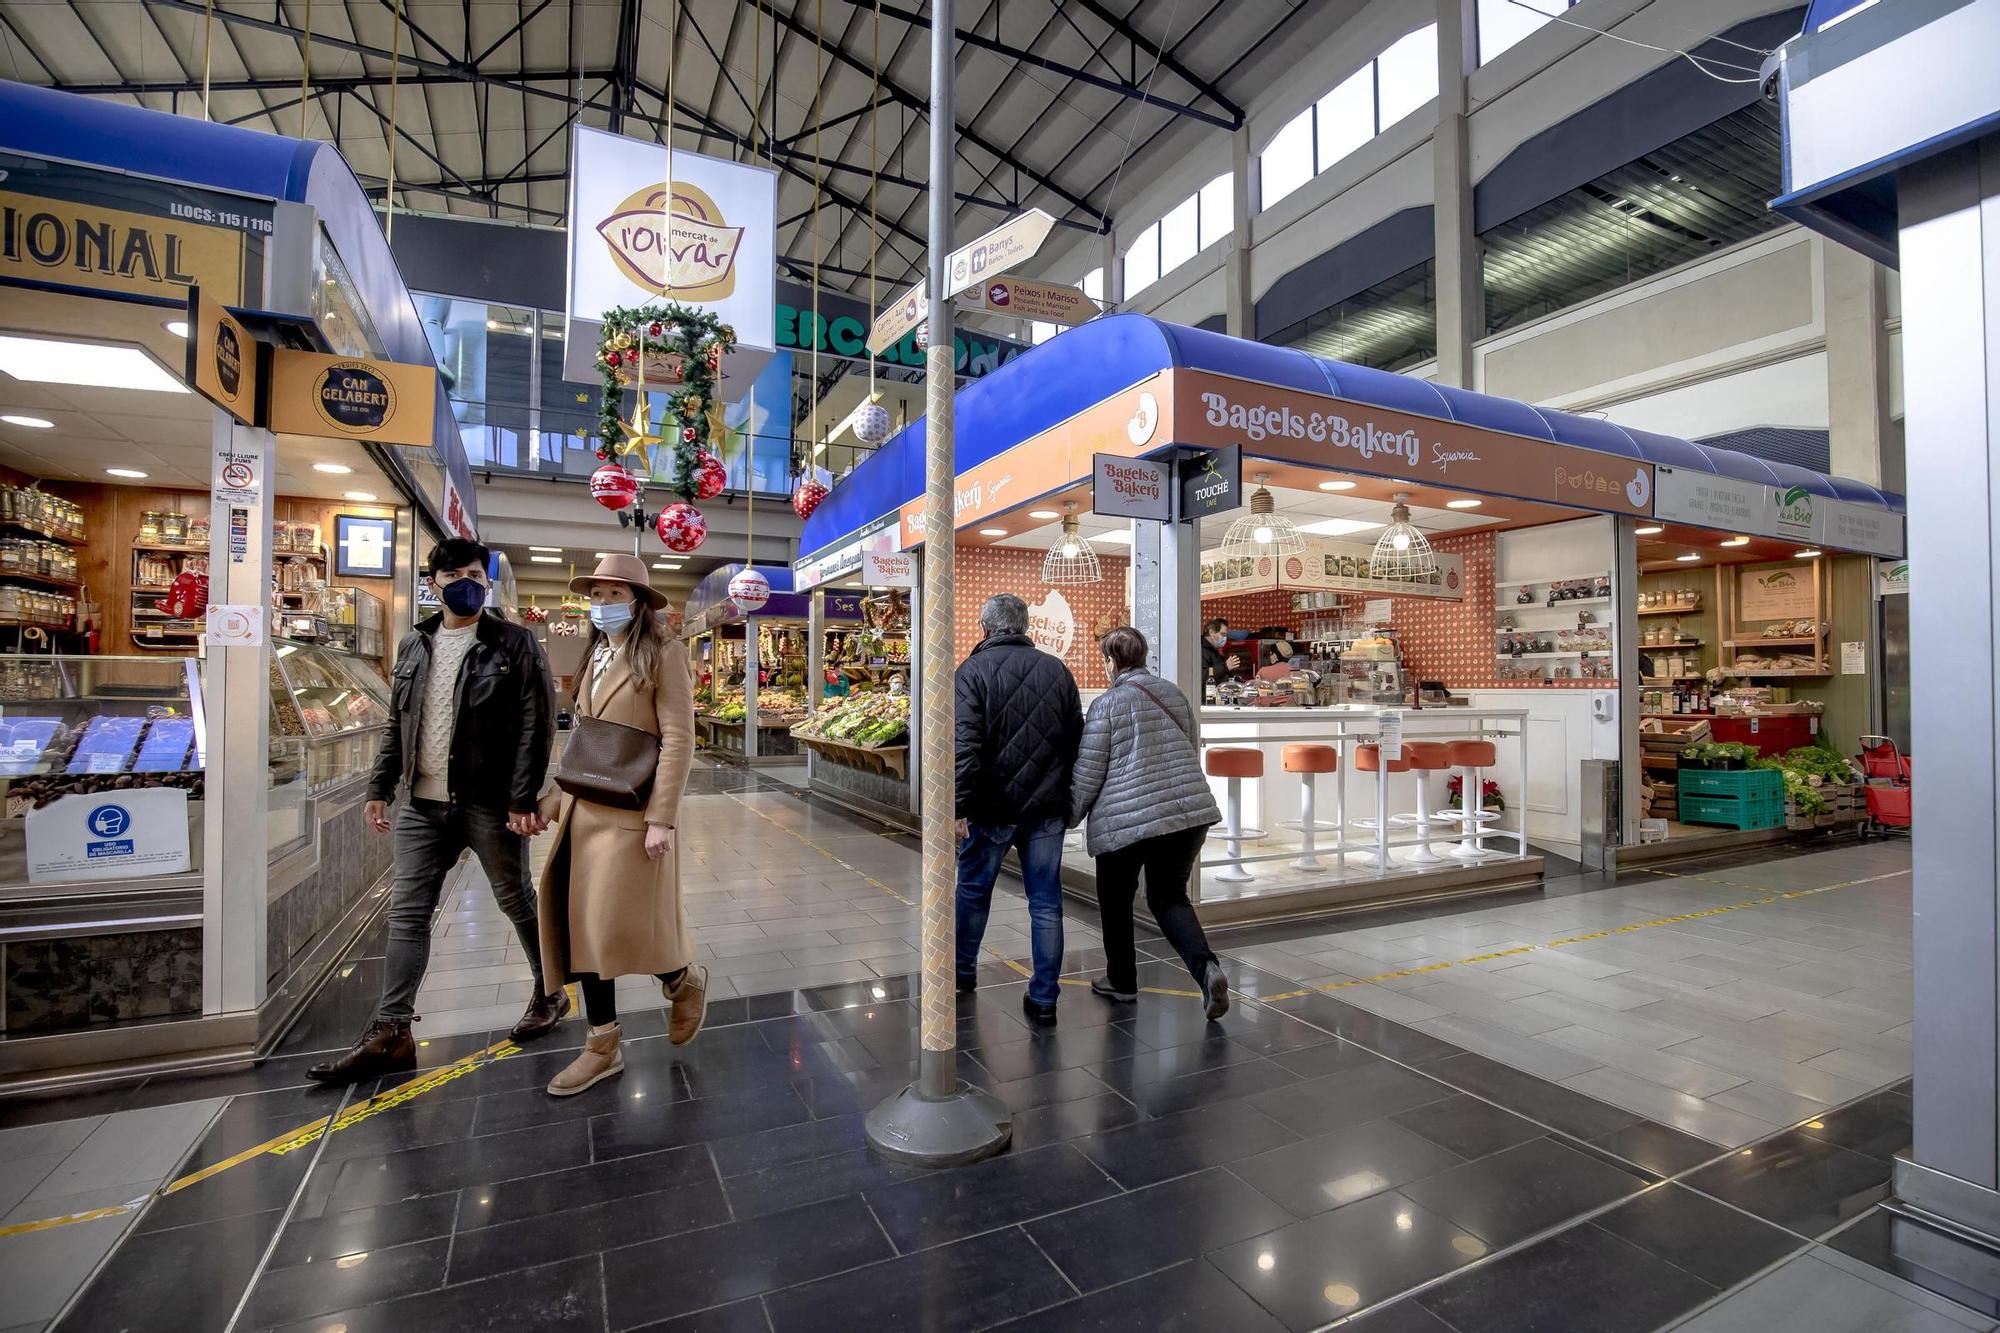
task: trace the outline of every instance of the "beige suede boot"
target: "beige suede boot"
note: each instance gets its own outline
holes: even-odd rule
[[[604,1032],[591,1034],[577,1058],[547,1085],[547,1092],[554,1096],[576,1095],[604,1080],[621,1073],[624,1067],[620,1045],[622,1027],[615,1024]]]
[[[689,963],[678,983],[662,987],[671,1003],[669,1034],[671,1044],[678,1046],[692,1041],[705,1020],[707,968]]]

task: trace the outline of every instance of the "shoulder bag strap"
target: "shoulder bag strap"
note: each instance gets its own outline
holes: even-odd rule
[[[1130,683],[1143,694],[1157,707],[1170,718],[1189,740],[1192,745],[1197,742],[1189,724],[1184,722],[1173,710],[1169,708],[1149,689],[1135,680]]]

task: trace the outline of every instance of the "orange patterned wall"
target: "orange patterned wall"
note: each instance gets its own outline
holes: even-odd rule
[[[1130,614],[1125,597],[1127,558],[1100,554],[1103,580],[1093,585],[1052,589],[1041,581],[1043,551],[987,546],[960,546],[956,548],[955,606],[955,652],[961,662],[976,646],[981,636],[978,621],[979,610],[988,596],[1011,591],[1028,602],[1031,614],[1057,590],[1069,607],[1076,626],[1066,660],[1081,689],[1101,689],[1108,685],[1095,644],[1098,631],[1129,623]]]
[[[1435,680],[1459,690],[1580,688],[1593,689],[1616,688],[1613,680],[1563,680],[1535,683],[1498,679],[1494,651],[1497,622],[1495,591],[1497,540],[1492,530],[1433,538],[1434,550],[1458,554],[1464,557],[1464,598],[1458,602],[1420,598],[1394,598],[1392,621],[1398,632],[1408,671],[1417,680]]]

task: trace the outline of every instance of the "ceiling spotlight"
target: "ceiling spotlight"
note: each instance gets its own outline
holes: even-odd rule
[[[1635,535],[1644,536],[1657,535],[1663,533],[1665,529],[1663,524],[1647,524],[1634,528]]]
[[[1029,511],[1029,518],[1046,521],[1058,519],[1062,516],[1056,511],[1043,509]]]
[[[1723,547],[1741,547],[1749,544],[1749,537],[1738,535],[1723,540],[1718,544]]]
[[[529,546],[527,549],[531,552],[535,552],[561,555],[563,548],[559,548],[543,546]]]
[[[1819,558],[1823,553],[1818,549],[1808,548],[1798,550],[1794,552],[1794,558],[1801,559]]]
[[[1674,558],[1679,562],[1686,563],[1692,563],[1697,562],[1702,558],[1697,552],[1688,552]]]
[[[185,339],[189,334],[189,326],[185,320],[176,319],[164,322],[162,326],[165,330],[174,336]]]
[[[126,479],[144,479],[148,477],[147,472],[128,468],[112,467],[105,470],[108,475]]]
[[[1349,480],[1331,480],[1320,483],[1318,487],[1321,491],[1334,492],[1340,492],[1356,489],[1357,483]]]
[[[53,429],[54,423],[46,419],[34,416],[15,414],[0,415],[0,421],[14,426],[32,429]]]
[[[1008,536],[1007,530],[996,528],[982,528],[978,530],[979,535],[994,538],[1000,538]]]
[[[314,471],[331,475],[347,475],[352,473],[353,469],[347,465],[335,463],[316,463],[312,465]]]
[[[350,501],[366,503],[375,502],[378,498],[376,494],[364,491],[343,491],[343,497]]]
[[[1447,501],[1446,508],[1454,510],[1466,510],[1475,509],[1482,506],[1483,500],[1475,498],[1463,498]]]

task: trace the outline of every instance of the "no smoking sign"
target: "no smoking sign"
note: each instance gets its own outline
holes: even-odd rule
[[[258,486],[256,460],[227,451],[217,451],[218,465],[212,492],[216,498],[230,504],[249,505],[256,503]]]

